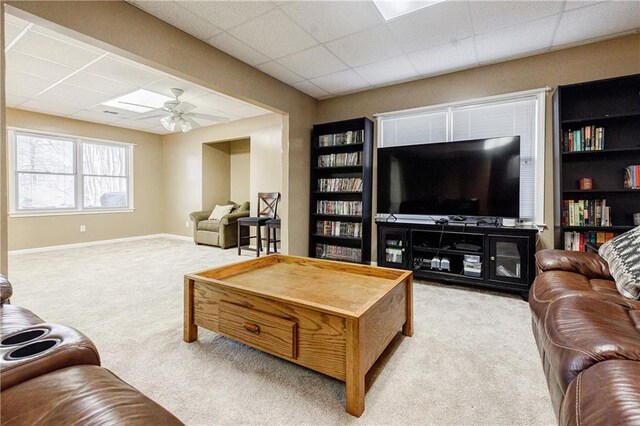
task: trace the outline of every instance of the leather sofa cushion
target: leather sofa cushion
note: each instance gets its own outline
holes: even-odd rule
[[[611,279],[608,263],[601,257],[594,253],[589,253],[548,249],[537,251],[535,256],[538,273],[554,270],[559,270],[578,273],[590,278]]]
[[[63,369],[29,380],[2,392],[1,406],[2,416],[2,424],[29,425],[160,425],[183,425],[180,421],[162,407],[121,380],[108,370],[97,366],[76,366]]]
[[[220,221],[216,220],[206,220],[198,222],[198,230],[202,230],[212,232],[219,232]]]
[[[613,360],[599,363],[579,374],[569,387],[562,405],[560,420],[560,424],[567,425],[640,425],[640,362],[625,360]]]
[[[560,386],[564,391],[580,372],[602,361],[614,359],[624,359],[640,361],[640,302],[627,301],[619,304],[588,297],[564,297],[549,304],[543,323],[543,329],[540,333],[539,338],[546,356]]]
[[[0,336],[4,337],[6,335],[11,333],[28,327],[34,325],[43,323],[44,321],[28,309],[16,305],[8,304],[3,304],[0,308]]]
[[[47,334],[28,342],[0,347],[0,388],[3,392],[11,387],[41,375],[60,369],[76,365],[100,365],[100,358],[97,350],[91,340],[77,330],[67,326],[48,323],[43,323],[21,330],[21,332],[37,329],[45,329]],[[9,356],[17,351],[40,345],[47,341],[58,341],[57,345],[40,353],[35,353],[31,356],[15,359]]]
[[[11,297],[13,292],[12,290],[12,286],[5,276],[0,274],[0,304],[2,304],[8,301]]]

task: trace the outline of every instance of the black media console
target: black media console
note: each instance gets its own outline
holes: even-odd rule
[[[517,292],[523,297],[527,297],[529,289],[535,276],[535,252],[537,228],[527,226],[509,227],[451,222],[444,224],[429,222],[399,220],[391,221],[377,220],[378,232],[378,247],[377,264],[381,266],[412,270],[416,278],[431,279],[459,284],[478,286],[498,290]]]

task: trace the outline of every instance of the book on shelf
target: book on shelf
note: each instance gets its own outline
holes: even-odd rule
[[[318,156],[318,167],[322,168],[325,167],[357,166],[362,165],[362,150],[357,152],[345,153],[322,155]]]
[[[640,165],[632,165],[625,167],[624,184],[624,189],[640,189]]]
[[[578,130],[571,130],[563,131],[563,136],[562,140],[563,152],[599,151],[604,150],[604,127],[586,126]]]
[[[362,201],[344,201],[322,200],[318,200],[316,203],[316,213],[321,214],[333,214],[337,215],[360,216],[362,215]]]
[[[362,250],[359,248],[355,248],[331,245],[323,244],[316,244],[316,257],[319,258],[325,259],[344,260],[356,262],[360,262],[362,258]]]
[[[323,147],[344,145],[357,144],[363,143],[364,139],[364,130],[359,130],[355,131],[349,131],[341,133],[324,135],[319,135],[319,146]]]
[[[320,192],[361,192],[363,189],[363,182],[362,178],[323,178],[318,180],[317,190]]]
[[[606,199],[599,199],[595,200],[562,200],[562,226],[611,226],[611,207],[607,205]]]
[[[585,252],[585,244],[590,243],[593,245],[598,246],[613,238],[618,235],[618,233],[598,231],[586,231],[584,232],[568,231],[564,233],[564,250]]]
[[[325,220],[325,221],[316,221],[316,233],[320,235],[331,236],[337,236],[357,238],[362,238],[362,224],[359,222],[346,222]]]

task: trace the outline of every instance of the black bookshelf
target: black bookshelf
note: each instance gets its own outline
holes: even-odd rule
[[[372,213],[373,137],[373,122],[365,117],[342,121],[315,125],[312,132],[311,149],[309,251],[309,256],[313,257],[359,263],[370,264]],[[361,190],[347,187],[338,189],[321,189],[318,183],[320,179],[361,179]],[[361,207],[355,215],[352,210],[346,211],[342,208],[337,208],[335,204],[344,202],[359,203]],[[318,209],[318,202],[333,203],[326,212]],[[329,137],[327,135],[345,135],[350,131],[350,143],[345,142],[345,136]],[[345,229],[341,229],[340,236],[331,226],[338,227],[339,221]],[[350,232],[357,225],[359,233],[355,236]],[[319,232],[318,222],[322,222],[323,231]],[[322,146],[332,140],[334,144]],[[318,250],[319,245],[325,249]],[[359,161],[353,158],[359,156]]]
[[[624,189],[624,167],[640,164],[640,74],[560,86],[554,96],[554,193],[555,215],[554,223],[556,248],[565,248],[565,232],[592,233],[585,235],[592,237],[598,233],[615,235],[633,228],[633,213],[640,212],[640,190]],[[564,200],[587,200],[591,203],[603,199],[611,209],[610,216],[611,226],[599,226],[593,223],[588,226],[567,223],[563,218]],[[568,131],[577,131],[586,126],[604,127],[604,146],[599,150],[568,151],[565,139]],[[586,177],[593,178],[593,188],[589,190],[579,189],[578,180]]]

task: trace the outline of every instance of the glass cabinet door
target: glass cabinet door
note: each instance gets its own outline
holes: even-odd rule
[[[381,247],[379,262],[382,266],[401,268],[407,268],[407,252],[408,242],[407,240],[408,232],[404,229],[382,228],[380,234],[381,237],[379,243]]]
[[[490,280],[519,283],[527,286],[528,275],[527,264],[528,252],[527,239],[520,237],[504,237],[490,236]]]

